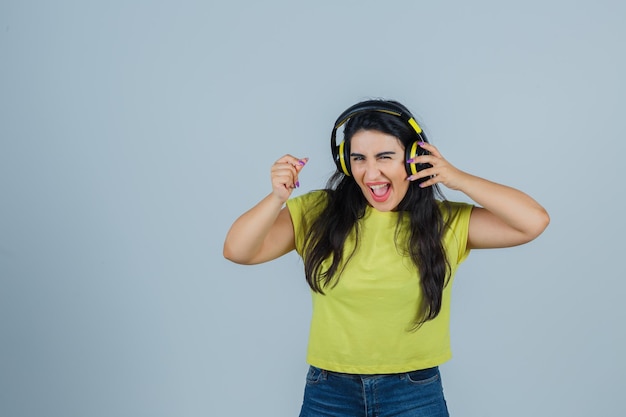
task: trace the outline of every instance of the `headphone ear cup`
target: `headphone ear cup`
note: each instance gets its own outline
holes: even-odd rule
[[[419,146],[417,142],[413,142],[408,146],[406,147],[405,154],[405,161],[412,159],[417,156],[418,152]],[[416,174],[419,170],[418,165],[420,164],[410,163],[405,163],[406,171],[408,176]]]
[[[349,154],[349,146],[346,145],[344,140],[337,148],[336,153],[337,157],[335,162],[338,170],[348,176],[351,176],[351,172]]]
[[[423,148],[422,148],[417,141],[416,141],[406,148],[405,153],[405,160],[409,160],[414,158],[418,156],[426,155],[430,153]],[[422,170],[431,167],[431,164],[409,163],[405,163],[405,167],[408,175],[413,175]]]
[[[345,166],[345,168],[344,173],[349,176],[351,176],[351,167],[350,163],[349,146],[344,146],[343,149],[343,158]]]

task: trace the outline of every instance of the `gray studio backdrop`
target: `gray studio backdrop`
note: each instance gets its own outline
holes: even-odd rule
[[[247,1],[0,1],[0,417],[253,416],[296,417],[304,385],[310,300],[299,259],[293,253],[273,263],[245,268],[222,259],[222,242],[231,221],[270,191],[269,167],[283,153],[310,158],[296,194],[321,187],[333,168],[328,137],[337,114],[358,100],[375,97],[398,99],[412,109],[444,156],[459,168],[527,191],[549,209],[553,222],[539,239],[523,247],[473,253],[456,275],[452,316],[453,359],[441,367],[451,415],[464,417],[579,416],[625,416],[623,390],[626,383],[624,237],[624,116],[626,109],[626,8],[623,2],[606,0],[454,1]],[[449,199],[465,199],[448,191]]]

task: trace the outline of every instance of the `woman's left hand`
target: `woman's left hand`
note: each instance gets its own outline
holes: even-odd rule
[[[426,187],[440,183],[453,190],[460,190],[464,179],[468,174],[456,168],[445,159],[434,145],[421,141],[420,146],[429,152],[429,154],[418,156],[407,162],[419,164],[428,164],[431,166],[421,170],[406,179],[412,181],[427,178],[420,183],[420,187]]]

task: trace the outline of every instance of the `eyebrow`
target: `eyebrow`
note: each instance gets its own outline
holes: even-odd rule
[[[375,155],[375,157],[378,157],[390,155],[394,155],[397,153],[394,151],[384,151],[386,152],[381,152]],[[351,157],[356,156],[364,157],[365,155],[358,153],[352,152],[350,155]]]

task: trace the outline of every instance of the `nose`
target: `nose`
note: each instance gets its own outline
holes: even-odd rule
[[[367,181],[371,181],[375,180],[379,178],[381,172],[376,160],[369,160],[366,162],[365,169],[365,180]]]

